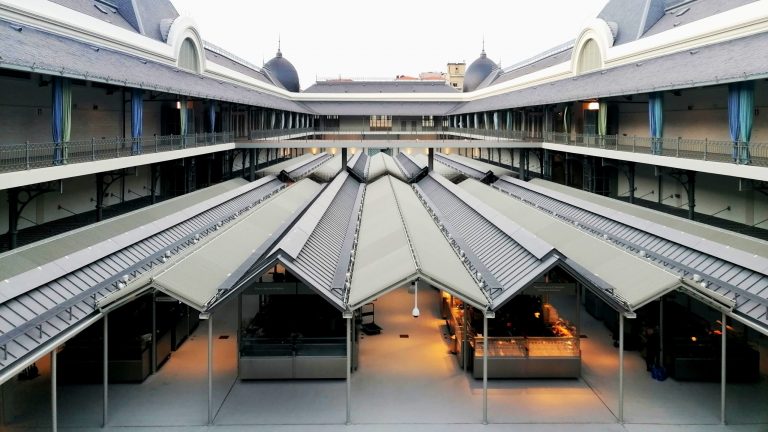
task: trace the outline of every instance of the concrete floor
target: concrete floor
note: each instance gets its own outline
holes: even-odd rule
[[[444,321],[438,318],[438,294],[422,288],[419,299],[422,316],[415,320],[410,314],[414,297],[403,288],[376,300],[376,322],[384,329],[381,335],[363,337],[360,346],[360,365],[352,380],[352,425],[345,427],[345,381],[286,381],[260,382],[235,380],[234,314],[221,314],[215,325],[215,397],[217,414],[214,427],[204,426],[207,417],[206,380],[206,326],[202,324],[195,335],[176,352],[158,374],[139,384],[110,385],[110,429],[124,431],[173,430],[208,431],[307,431],[309,424],[316,431],[421,431],[622,431],[645,432],[668,431],[768,431],[767,385],[729,385],[729,418],[733,421],[762,424],[719,426],[719,385],[707,383],[654,382],[637,352],[626,352],[626,425],[616,424],[617,376],[618,354],[605,327],[583,312],[583,329],[583,380],[493,380],[489,381],[489,425],[482,426],[482,382],[462,373],[450,351]],[[98,431],[101,419],[101,386],[59,386],[60,430]],[[48,430],[51,424],[46,361],[40,363],[43,376],[15,387],[15,405],[22,408],[12,425],[0,430]],[[230,335],[230,339],[217,339],[221,335]]]

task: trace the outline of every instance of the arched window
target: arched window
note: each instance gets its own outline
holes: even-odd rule
[[[179,55],[178,63],[180,68],[196,73],[200,73],[199,68],[199,62],[197,48],[190,38],[186,38],[182,43]]]
[[[577,66],[577,73],[581,74],[602,68],[602,57],[600,48],[597,42],[593,39],[589,39],[582,47],[580,51]]]

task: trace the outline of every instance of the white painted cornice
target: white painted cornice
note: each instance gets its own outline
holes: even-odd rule
[[[167,44],[75,11],[47,0],[0,0],[0,18],[35,27],[90,44],[101,46],[175,67],[177,53],[174,39]],[[604,67],[610,68],[644,61],[661,56],[762,33],[768,32],[768,0],[761,0],[626,44],[605,48]],[[570,60],[554,66],[469,93],[294,93],[209,61],[204,63],[204,76],[298,102],[445,102],[460,103],[478,100],[573,77]],[[196,36],[196,42],[202,40],[191,19],[188,24],[180,27]],[[606,28],[599,27],[598,34],[604,35]],[[589,31],[589,25],[581,34]]]

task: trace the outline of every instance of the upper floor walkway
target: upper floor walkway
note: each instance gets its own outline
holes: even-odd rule
[[[314,128],[253,130],[246,136],[237,136],[230,132],[126,138],[95,139],[62,143],[33,143],[0,145],[0,188],[4,189],[177,159],[237,149],[310,148],[472,148],[539,149],[578,154],[676,169],[687,170],[768,182],[768,143],[754,142],[748,143],[678,137],[655,138],[618,135],[597,135],[549,132],[539,133],[493,129],[437,128],[430,130],[371,131],[367,130],[322,130]]]

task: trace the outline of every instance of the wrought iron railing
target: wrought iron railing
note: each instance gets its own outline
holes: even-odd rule
[[[221,133],[204,133],[182,136],[178,135],[145,137],[139,138],[115,138],[80,140],[58,143],[51,142],[45,143],[32,143],[0,145],[0,171],[17,171],[54,166],[126,157],[208,146],[233,142],[233,134],[226,132]]]

